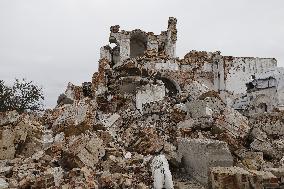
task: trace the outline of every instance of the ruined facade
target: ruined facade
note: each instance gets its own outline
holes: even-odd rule
[[[164,84],[167,93],[176,95],[177,94],[182,95],[188,92],[195,81],[201,85],[206,86],[209,90],[213,90],[219,93],[228,105],[237,109],[242,105],[247,107],[249,102],[241,103],[247,95],[247,84],[252,81],[252,78],[256,78],[263,77],[263,74],[277,69],[277,61],[273,58],[262,58],[242,57],[222,56],[220,52],[208,52],[192,51],[187,54],[181,60],[176,56],[176,52],[177,31],[176,27],[177,21],[175,18],[170,18],[168,22],[168,28],[159,35],[156,35],[151,32],[145,32],[138,29],[131,31],[120,30],[120,26],[117,25],[110,28],[111,31],[109,41],[115,44],[115,47],[105,46],[101,48],[101,58],[99,72],[94,74],[93,81],[93,91],[104,91],[104,84],[100,87],[97,86],[100,81],[99,78],[104,79],[101,74],[106,71],[110,74],[114,74],[123,83],[121,87],[126,87],[126,82],[130,82],[132,86],[135,79],[136,83],[141,78],[153,78],[155,81],[160,80]],[[163,93],[158,94],[162,99]],[[108,78],[107,73],[103,76]],[[149,94],[151,97],[156,95]],[[144,100],[138,97],[137,99]]]
[[[40,118],[26,113],[20,115],[16,112],[8,112],[0,113],[0,188],[103,188],[174,189],[200,189],[204,188],[223,189],[281,188],[284,184],[284,157],[283,80],[283,70],[277,67],[276,59],[222,56],[220,52],[191,51],[181,58],[176,57],[177,19],[169,17],[167,30],[158,35],[140,30],[124,31],[118,25],[110,27],[109,42],[115,46],[108,45],[101,48],[98,72],[94,73],[91,81],[78,86],[69,83],[65,92],[59,96],[56,107],[45,112]]]

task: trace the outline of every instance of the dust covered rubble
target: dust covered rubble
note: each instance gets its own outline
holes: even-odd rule
[[[98,72],[94,73],[91,82],[84,82],[81,87],[69,83],[65,92],[59,95],[56,108],[47,110],[41,117],[31,113],[18,114],[14,111],[0,113],[0,188],[134,188],[143,189],[152,188],[159,189],[186,188],[190,189],[205,188],[278,188],[284,185],[284,131],[281,108],[275,103],[266,111],[263,98],[256,98],[260,101],[253,104],[261,104],[260,111],[243,110],[239,107],[251,107],[251,103],[240,102],[240,98],[245,95],[244,88],[251,80],[247,77],[251,72],[244,74],[248,69],[241,69],[244,61],[252,66],[263,63],[262,69],[272,69],[275,65],[275,59],[242,58],[223,56],[218,52],[190,51],[182,60],[175,56],[177,34],[176,26],[177,19],[170,17],[167,30],[158,35],[140,30],[124,31],[118,25],[110,27],[110,43],[114,43],[115,47],[105,46],[100,49],[101,56]],[[240,77],[238,81],[232,80],[232,75]]]

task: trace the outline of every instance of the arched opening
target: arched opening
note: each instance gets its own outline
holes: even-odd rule
[[[127,76],[129,77],[122,78],[118,81],[117,81],[119,84],[119,90],[121,94],[135,94],[137,86],[139,86],[139,82],[138,81],[137,82],[135,77]]]
[[[88,97],[92,98],[93,97],[92,90],[92,83],[90,82],[85,82],[82,84],[82,88],[84,97]]]
[[[218,88],[218,90],[220,93],[221,85],[220,73],[218,73],[218,81],[217,79],[218,84],[217,82]]]
[[[163,77],[161,79],[163,82],[166,88],[166,94],[169,96],[174,96],[178,94],[180,90],[179,86],[173,81],[167,78]]]
[[[250,106],[255,108],[254,109],[253,113],[254,112],[255,113],[263,113],[267,112],[271,110],[271,104],[273,103],[270,98],[263,94],[259,95],[252,101]]]
[[[258,106],[258,108],[259,112],[264,113],[265,111],[266,113],[268,108],[266,103],[260,103]]]
[[[113,65],[117,64],[120,60],[120,47],[121,46],[117,45],[113,47],[112,50],[112,65]]]
[[[130,39],[130,58],[139,57],[139,56],[143,56],[145,51],[147,50],[147,40],[146,36],[141,33],[136,33],[132,34],[132,35]]]
[[[125,69],[121,72],[124,73],[125,76],[140,76],[141,75],[141,71],[137,68],[129,68]]]

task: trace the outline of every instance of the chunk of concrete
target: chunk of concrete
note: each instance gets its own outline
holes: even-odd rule
[[[275,157],[277,154],[277,153],[274,148],[273,149],[271,142],[270,144],[269,140],[265,141],[261,141],[256,139],[250,144],[251,149],[255,151],[258,151],[262,152],[267,155],[271,157]]]
[[[0,189],[8,189],[9,185],[3,178],[0,178]]]
[[[250,130],[248,119],[237,111],[231,108],[227,107],[223,110],[223,114],[218,116],[217,117],[216,122],[216,126],[221,129],[227,132],[231,137],[238,138],[245,138],[248,134]]]
[[[57,117],[52,126],[52,131],[56,133],[63,132],[64,132],[65,136],[77,135],[91,128],[93,123],[94,118],[93,111],[95,107],[95,102],[91,100],[87,99],[83,99],[79,101],[74,101],[74,103],[72,104],[66,104],[61,107]]]
[[[154,84],[150,84],[143,86],[138,90],[137,89],[136,100],[136,106],[141,112],[143,109],[143,104],[150,103],[148,102],[153,102],[163,100],[163,99],[165,96],[165,86],[162,84],[164,83],[159,83],[155,85]]]
[[[247,171],[242,168],[238,167],[215,167],[210,169],[209,183],[209,187],[213,189],[233,189],[237,188],[248,189],[252,188],[250,186],[249,177],[253,176]]]
[[[208,180],[208,171],[210,167],[214,167],[219,166],[224,167],[228,167],[233,165],[233,158],[230,152],[226,143],[222,141],[207,139],[189,139],[183,138],[178,140],[178,149],[179,157],[184,165],[187,172],[198,181],[203,184],[207,184]]]
[[[171,189],[175,188],[173,186],[172,176],[171,173],[169,169],[169,165],[167,160],[165,156],[163,155],[159,155],[153,158],[151,165],[152,173],[152,174],[154,181],[154,189],[163,189],[163,188],[167,189]]]
[[[18,111],[9,111],[5,112],[0,112],[0,126],[10,125],[14,125],[18,122],[19,122],[20,115],[16,112]]]
[[[100,120],[105,127],[109,127],[113,126],[113,125],[120,117],[120,115],[116,113],[111,115],[105,114],[104,114],[100,116]]]
[[[14,158],[15,152],[16,151],[14,142],[15,138],[15,134],[12,129],[8,128],[1,128],[0,131],[0,160],[6,159],[10,159]]]
[[[215,167],[210,169],[209,177],[210,177],[209,187],[213,189],[231,189],[240,188],[244,189],[259,188],[280,188],[279,185],[279,178],[278,178],[269,171],[244,170],[243,168],[237,167]]]
[[[85,166],[94,167],[105,154],[105,149],[103,145],[103,141],[95,135],[82,135],[74,137],[72,140],[69,141],[69,151],[67,152],[71,152],[74,156],[77,156],[80,161],[79,163],[78,161],[79,166],[81,167]]]

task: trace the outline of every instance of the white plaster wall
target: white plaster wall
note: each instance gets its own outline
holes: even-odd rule
[[[161,100],[165,97],[165,87],[162,82],[161,84],[153,85],[155,84],[149,84],[144,86],[140,89],[137,91],[136,96],[136,106],[141,112],[142,110],[142,105],[146,103],[153,102]]]
[[[110,63],[112,59],[111,53],[109,52],[110,51],[105,48],[106,47],[101,47],[100,50],[100,58],[102,59],[104,58],[107,59]]]
[[[196,81],[192,81],[194,82],[185,85],[184,90],[186,92],[195,100],[199,98],[198,97],[204,93],[208,92],[210,90],[208,86],[207,86],[202,83]]]
[[[220,91],[225,90],[226,86],[225,88],[224,71],[224,63],[223,59],[219,58],[219,59],[215,61],[212,65],[212,68],[214,76],[213,85],[214,83],[214,90],[217,91],[222,90]]]
[[[232,104],[232,107],[235,109],[245,109],[249,103],[249,98],[246,96],[242,96],[237,98],[236,98],[234,102],[234,104]]]
[[[114,114],[109,115],[111,114],[100,114],[98,115],[100,120],[105,127],[109,127],[113,126],[116,121],[120,118],[120,115],[116,113]]]
[[[120,33],[111,33],[110,36],[116,40],[116,44],[120,46],[120,60],[121,62],[125,60],[130,57],[130,37],[131,36]]]
[[[194,67],[190,64],[188,65],[180,65],[180,70],[183,71],[191,71]]]
[[[75,99],[75,93],[74,88],[78,87],[76,86],[70,82],[69,82],[67,86],[66,90],[64,94],[65,94],[67,98],[69,98],[73,100]]]
[[[214,85],[211,80],[208,79],[203,77],[198,77],[200,78],[196,78],[196,80],[199,84],[200,83],[205,86],[210,90],[214,90]]]
[[[157,40],[153,40],[149,39],[147,43],[147,50],[156,50],[154,51],[158,52],[158,41]]]
[[[278,104],[279,109],[280,107],[284,107],[284,87],[282,86],[278,88],[277,90]]]
[[[169,55],[170,58],[175,58],[176,56],[176,43],[171,40],[171,31],[168,31],[167,40],[167,42],[165,48],[166,54]]]
[[[248,93],[248,98],[250,102],[249,102],[251,107],[255,107],[255,109],[250,111],[249,113],[251,114],[255,113],[259,113],[258,112],[257,106],[261,103],[265,103],[267,105],[268,111],[268,112],[273,110],[273,108],[278,106],[278,101],[276,89],[274,86],[273,88],[269,88],[255,91],[250,93]]]
[[[277,66],[277,63],[275,59],[269,58],[245,58],[237,57],[233,59],[232,66],[230,69],[225,82],[226,88],[227,90],[236,94],[246,93],[246,83],[250,82],[251,80],[251,76],[253,75],[257,76],[268,70]]]
[[[158,70],[163,70],[178,71],[179,69],[179,65],[177,63],[173,63],[167,62],[165,63],[156,63],[155,65],[155,69]]]
[[[257,96],[264,95],[267,99],[267,101],[268,109],[271,110],[275,107],[284,107],[284,68],[280,67],[276,67],[271,69],[263,71],[264,72],[255,77],[257,78],[255,79],[266,79],[270,77],[275,78],[269,80],[269,87],[271,88],[266,88],[268,85],[268,80],[260,81],[262,80],[257,80],[258,88],[263,88],[262,90],[256,91],[249,94],[247,94],[253,97],[251,98],[256,100]],[[274,86],[276,87],[271,87]]]
[[[276,83],[277,87],[277,92],[278,102],[278,106],[279,108],[284,107],[284,68],[281,68],[281,72],[279,68],[279,73],[277,78],[276,79],[277,85]]]
[[[129,38],[125,38],[121,40],[120,43],[120,60],[121,62],[129,58],[130,56],[130,40]]]
[[[202,66],[202,71],[207,72],[212,72],[213,68],[212,67],[212,63],[204,63],[203,68]]]

